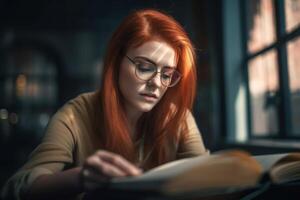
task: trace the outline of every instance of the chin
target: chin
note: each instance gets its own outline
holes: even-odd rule
[[[147,105],[138,105],[138,109],[142,112],[148,112],[152,110],[155,105],[151,104],[152,105],[149,104]]]

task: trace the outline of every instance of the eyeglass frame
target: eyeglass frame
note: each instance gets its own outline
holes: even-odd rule
[[[169,84],[170,85],[165,85],[162,80],[162,75],[161,71],[158,71],[158,67],[155,63],[151,63],[155,66],[156,71],[153,74],[149,79],[145,80],[141,78],[137,75],[137,67],[138,69],[137,65],[136,61],[135,61],[127,55],[125,55],[126,58],[134,64],[135,68],[135,76],[139,79],[143,81],[148,81],[152,79],[159,73],[160,73],[160,81],[163,86],[168,87],[173,87],[178,84],[182,76],[182,75],[178,70],[174,69],[173,73],[176,72],[179,78],[178,79],[175,83],[171,85]]]

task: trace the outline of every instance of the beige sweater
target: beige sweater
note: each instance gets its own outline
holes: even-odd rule
[[[95,109],[95,101],[98,96],[96,92],[83,94],[68,102],[54,115],[49,123],[44,137],[41,143],[32,153],[26,164],[15,174],[8,181],[4,186],[2,190],[2,197],[5,199],[22,199],[22,197],[30,187],[33,182],[38,176],[46,174],[52,174],[56,172],[68,169],[73,167],[80,166],[84,163],[85,159],[96,151],[101,148],[98,141],[101,139],[96,133],[92,123],[96,120]],[[189,113],[186,118],[189,132],[187,140],[178,142],[177,144],[170,144],[170,152],[174,152],[170,157],[170,161],[177,159],[207,154],[208,152],[205,148],[199,131],[196,124],[193,116]]]

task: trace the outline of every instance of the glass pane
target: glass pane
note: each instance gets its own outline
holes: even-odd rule
[[[300,122],[299,124],[300,116],[300,77],[299,79],[300,73],[300,58],[299,54],[300,50],[300,37],[296,38],[298,39],[289,42],[287,47],[288,53],[288,65],[289,77],[289,81],[291,96],[291,104],[293,133],[294,134],[298,134],[296,135],[300,136]]]
[[[254,136],[276,135],[278,132],[277,98],[279,86],[278,74],[277,55],[275,49],[270,52],[262,55],[255,58],[249,62],[249,81],[250,93],[251,101],[252,129]]]
[[[248,26],[249,35],[248,42],[248,51],[251,53],[255,52],[269,45],[275,41],[275,25],[274,10],[273,1],[271,0],[250,0],[252,1],[247,1],[249,10],[248,11],[249,14],[248,19],[249,19]]]
[[[300,25],[300,0],[285,0],[285,7],[286,29],[288,32],[292,30],[298,26]]]

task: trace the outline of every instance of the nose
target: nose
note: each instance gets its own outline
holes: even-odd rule
[[[160,78],[161,80],[160,73],[156,73],[156,75],[148,81],[149,84],[154,85],[157,87],[161,87],[161,82]]]

